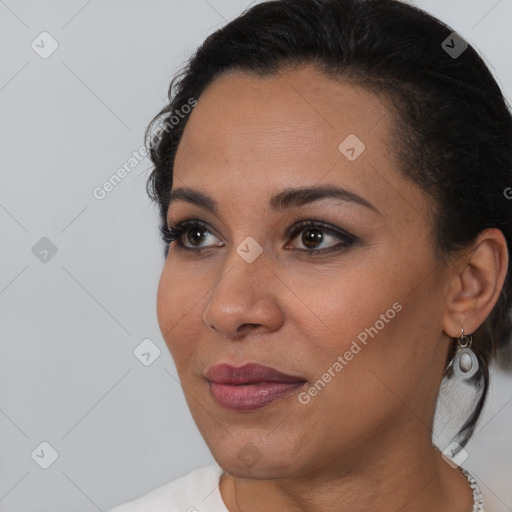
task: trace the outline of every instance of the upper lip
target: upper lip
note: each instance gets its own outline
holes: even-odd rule
[[[285,374],[269,366],[253,363],[248,363],[240,367],[236,367],[223,363],[210,367],[205,374],[206,379],[215,383],[229,384],[233,385],[260,382],[305,382],[304,378]]]

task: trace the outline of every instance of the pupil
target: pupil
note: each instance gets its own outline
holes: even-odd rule
[[[303,242],[305,246],[309,248],[314,247],[317,242],[321,242],[323,237],[323,233],[319,230],[315,228],[309,228],[304,231],[303,237]]]
[[[191,243],[195,244],[197,241],[198,245],[201,241],[205,228],[197,228],[188,232],[188,238]]]

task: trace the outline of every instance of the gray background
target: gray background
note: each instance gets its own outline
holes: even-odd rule
[[[155,313],[156,289],[163,260],[157,229],[157,213],[144,192],[150,162],[145,158],[101,201],[91,191],[102,184],[142,146],[145,126],[165,102],[169,80],[203,39],[250,4],[249,0],[152,0],[148,1],[94,0],[0,0],[0,37],[2,60],[0,71],[1,164],[0,185],[0,227],[2,238],[0,274],[0,462],[0,511],[102,511],[213,461],[188,412],[172,361],[160,334]],[[489,402],[477,434],[467,449],[470,456],[464,465],[478,477],[491,512],[512,510],[512,437],[512,377],[495,371]],[[511,43],[512,0],[428,0],[415,3],[445,20],[484,55],[509,98],[512,91]],[[453,416],[440,415],[435,430],[441,443],[457,425],[457,389],[443,401]],[[44,30],[50,33],[60,46],[45,60],[30,45]],[[135,357],[133,351],[146,338],[162,351],[148,367]],[[56,246],[56,254],[40,252],[37,258],[31,248],[45,236]],[[52,454],[41,443],[48,442],[59,454],[48,470],[40,467]]]

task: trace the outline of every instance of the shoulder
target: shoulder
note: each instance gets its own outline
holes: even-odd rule
[[[221,497],[218,486],[223,470],[216,464],[199,468],[187,474],[150,491],[142,496],[132,501],[124,503],[108,511],[109,512],[193,512],[199,510],[211,510],[217,512],[227,511]]]

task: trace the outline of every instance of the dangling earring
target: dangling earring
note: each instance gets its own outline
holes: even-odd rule
[[[464,379],[468,379],[474,375],[478,371],[479,365],[478,360],[473,350],[470,348],[472,343],[472,335],[465,335],[463,330],[461,327],[461,336],[457,339],[458,347],[453,362],[453,369],[455,374],[459,377]]]

